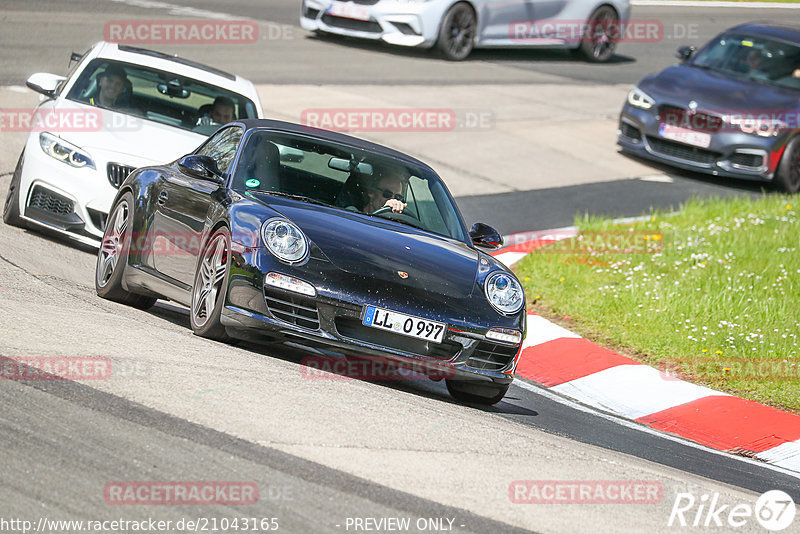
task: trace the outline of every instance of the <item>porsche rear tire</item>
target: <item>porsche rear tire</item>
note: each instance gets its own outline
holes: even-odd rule
[[[213,233],[204,247],[199,259],[193,284],[190,317],[192,329],[196,335],[218,341],[227,342],[231,339],[227,334],[224,327],[221,323],[221,314],[226,295],[231,253],[231,237],[229,228],[222,226]]]
[[[484,405],[488,406],[496,404],[502,400],[508,391],[510,384],[499,385],[499,384],[486,385],[482,382],[480,383],[463,380],[456,380],[446,379],[446,386],[451,396],[458,401],[464,403]]]
[[[153,306],[157,299],[149,296],[130,293],[123,288],[122,283],[125,268],[127,264],[131,244],[133,208],[133,195],[127,191],[115,204],[108,219],[98,254],[96,266],[95,286],[98,296],[113,301],[144,310]]]
[[[12,176],[4,206],[3,215],[3,221],[9,225],[19,227],[25,227],[25,221],[20,217],[19,203],[21,175],[24,155],[24,151],[20,156],[14,172]]]

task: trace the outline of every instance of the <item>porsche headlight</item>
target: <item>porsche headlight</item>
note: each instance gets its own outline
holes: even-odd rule
[[[263,243],[274,256],[283,261],[290,263],[295,263],[301,261],[306,257],[308,250],[308,242],[305,236],[299,228],[288,220],[280,218],[274,218],[264,222],[261,229],[261,234]]]
[[[513,276],[504,272],[499,272],[490,276],[485,283],[485,290],[487,298],[491,305],[500,312],[507,314],[512,314],[518,312],[522,307],[524,303],[524,294],[521,286]]]
[[[48,155],[73,167],[80,168],[85,167],[94,169],[95,165],[90,155],[78,147],[61,139],[54,135],[47,132],[42,132],[39,137],[40,145],[43,151]]]
[[[654,99],[636,86],[629,91],[627,98],[628,103],[633,106],[642,109],[651,109],[655,103]]]

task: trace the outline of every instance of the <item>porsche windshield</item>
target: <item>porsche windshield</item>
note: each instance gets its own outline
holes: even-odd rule
[[[260,130],[248,136],[233,177],[233,189],[246,194],[269,193],[322,204],[341,209],[393,220],[411,226],[462,241],[465,237],[460,217],[448,192],[440,179],[428,169],[349,146],[325,142],[309,137]]]
[[[144,66],[97,58],[92,61],[80,75],[68,94],[68,99],[173,126],[207,135],[214,133],[221,125],[236,119],[257,117],[255,106],[252,101],[239,94],[202,82]]]
[[[701,50],[690,64],[700,67],[783,87],[800,90],[800,47],[792,44],[739,34],[725,34]]]

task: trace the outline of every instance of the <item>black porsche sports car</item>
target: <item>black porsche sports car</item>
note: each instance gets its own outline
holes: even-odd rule
[[[170,164],[137,169],[124,181],[114,202],[97,259],[96,289],[99,296],[141,308],[151,307],[157,298],[166,298],[190,307],[191,326],[196,334],[223,341],[229,339],[293,341],[359,358],[387,358],[401,366],[413,366],[436,380],[446,376],[448,390],[457,400],[488,404],[501,401],[511,382],[526,329],[525,296],[514,274],[481,249],[492,250],[503,244],[498,231],[477,222],[469,232],[446,186],[430,167],[399,152],[345,135],[277,121],[245,119],[223,127],[194,152]]]
[[[681,47],[677,53],[682,63],[645,78],[630,91],[620,116],[618,142],[623,151],[681,168],[722,176],[771,182],[780,189],[790,193],[800,192],[800,26],[749,23],[726,30],[696,52],[694,47]]]

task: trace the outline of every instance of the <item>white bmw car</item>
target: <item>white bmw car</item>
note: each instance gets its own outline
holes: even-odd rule
[[[324,34],[335,34],[358,38],[380,40],[393,45],[426,48],[436,47],[445,58],[451,60],[464,60],[474,48],[532,47],[569,49],[594,62],[608,61],[612,56],[630,13],[629,0],[337,0],[303,0],[300,20],[302,28]]]
[[[121,183],[133,169],[172,161],[192,151],[222,124],[238,119],[262,118],[262,109],[256,90],[250,81],[217,69],[167,54],[123,45],[99,42],[82,55],[73,54],[74,65],[65,77],[37,72],[28,79],[27,86],[43,95],[30,120],[31,129],[11,181],[3,212],[4,222],[13,225],[46,228],[92,246],[99,246],[112,202]]]

